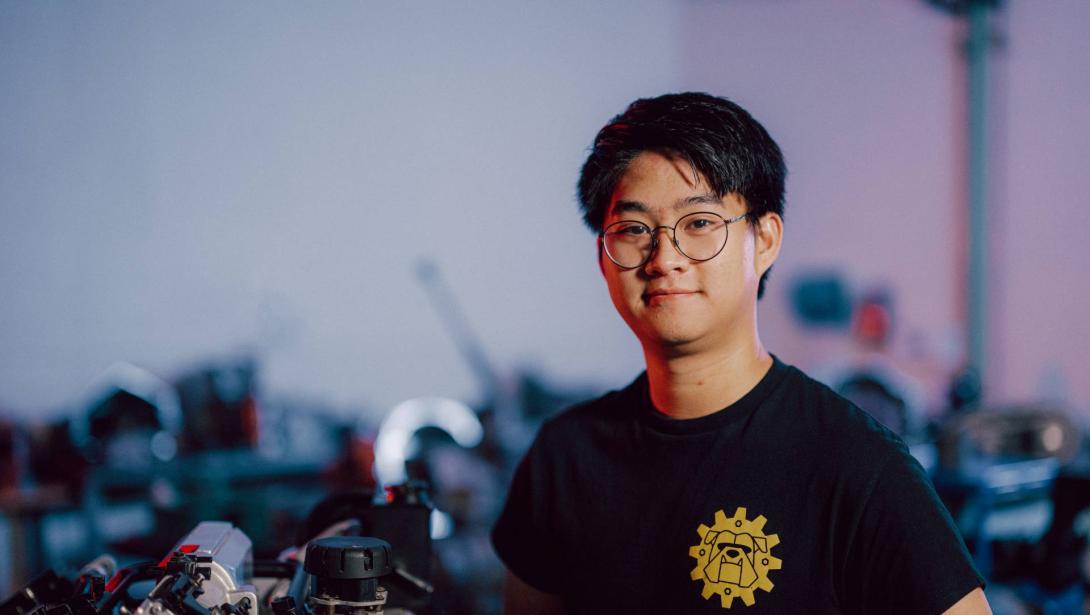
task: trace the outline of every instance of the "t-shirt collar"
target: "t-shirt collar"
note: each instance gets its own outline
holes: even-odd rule
[[[729,424],[743,420],[755,410],[779,384],[788,371],[788,367],[772,354],[773,364],[759,382],[741,398],[728,406],[708,415],[692,419],[678,419],[672,418],[658,411],[651,401],[646,372],[642,373],[629,387],[638,410],[639,419],[645,426],[657,431],[669,434],[684,435],[699,434],[717,430]]]

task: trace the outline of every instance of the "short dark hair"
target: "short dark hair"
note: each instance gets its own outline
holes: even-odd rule
[[[581,171],[578,183],[578,195],[585,223],[596,232],[601,231],[613,191],[631,162],[643,152],[653,152],[687,161],[700,174],[719,198],[731,193],[740,194],[747,206],[747,221],[753,225],[767,212],[783,216],[786,169],[781,150],[765,129],[745,110],[731,101],[704,93],[687,92],[637,100],[600,130]],[[769,269],[760,279],[757,298],[763,295]]]

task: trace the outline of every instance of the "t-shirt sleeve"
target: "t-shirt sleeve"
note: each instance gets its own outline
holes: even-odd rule
[[[942,613],[971,591],[984,585],[984,580],[974,567],[969,554],[948,512],[936,494],[930,480],[920,465],[906,452],[898,450],[882,465],[864,505],[858,528],[848,553],[845,581],[861,613]]]
[[[550,470],[544,434],[541,432],[517,468],[503,509],[491,533],[494,549],[509,571],[534,588],[547,593],[558,594],[562,586],[558,575],[560,547],[555,530],[550,523],[551,495],[550,478],[556,474]]]

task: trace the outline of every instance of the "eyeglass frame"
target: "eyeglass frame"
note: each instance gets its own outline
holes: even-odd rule
[[[658,229],[666,229],[670,231],[670,241],[679,254],[695,262],[705,262],[713,259],[720,254],[725,247],[729,234],[729,225],[742,220],[749,216],[748,212],[728,219],[715,212],[705,211],[700,211],[687,214],[679,218],[673,226],[661,225],[653,227],[643,222],[636,220],[619,220],[608,225],[597,234],[600,248],[614,265],[623,270],[630,270],[642,267],[650,261],[658,246]],[[676,239],[676,228],[680,222],[686,218],[700,214],[709,214],[718,217],[724,221],[724,226],[727,231],[723,243],[712,256],[701,259],[694,258],[685,253],[680,247]],[[651,245],[646,255],[638,265],[626,266],[619,263],[614,259],[605,245],[604,238],[608,229],[623,222],[628,222],[641,225],[649,230],[651,238]]]

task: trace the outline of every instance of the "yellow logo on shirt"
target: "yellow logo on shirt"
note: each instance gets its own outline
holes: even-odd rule
[[[702,596],[706,599],[719,594],[722,608],[730,608],[735,598],[740,598],[747,607],[756,603],[754,592],[758,588],[770,593],[774,586],[768,575],[770,570],[780,570],[782,562],[771,554],[772,549],[780,542],[777,534],[764,535],[763,528],[767,520],[764,516],[758,516],[751,521],[746,519],[747,511],[744,507],[738,507],[733,517],[727,517],[722,509],[715,513],[713,527],[702,524],[696,529],[701,541],[689,549],[689,555],[698,560],[691,574],[692,580],[703,580]]]

